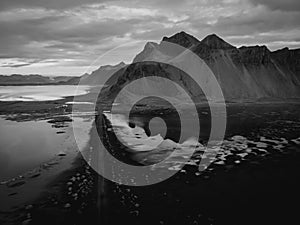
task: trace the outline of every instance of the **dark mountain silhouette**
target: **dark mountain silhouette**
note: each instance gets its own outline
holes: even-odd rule
[[[169,37],[164,37],[163,40],[177,44],[189,49],[195,53],[207,64],[214,74],[218,81],[227,100],[231,100],[262,99],[266,98],[270,99],[274,98],[278,99],[295,98],[300,97],[299,53],[300,49],[290,50],[287,48],[272,52],[265,46],[245,46],[238,48],[228,43],[221,38],[214,34],[207,36],[201,42],[191,35],[181,32]],[[163,52],[162,43],[158,44],[154,43],[148,43],[142,52],[138,54],[133,61],[154,61],[159,57],[170,57]],[[194,88],[187,85],[188,91]]]

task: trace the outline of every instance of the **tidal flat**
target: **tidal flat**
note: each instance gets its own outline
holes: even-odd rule
[[[260,224],[291,222],[297,217],[297,208],[292,207],[299,202],[300,174],[300,117],[300,105],[296,103],[235,103],[227,104],[227,127],[223,144],[217,149],[211,149],[217,153],[211,164],[204,170],[199,171],[199,163],[203,157],[203,147],[207,142],[210,130],[210,108],[199,106],[201,129],[199,139],[199,147],[183,168],[176,167],[176,159],[172,159],[161,168],[153,168],[160,170],[178,170],[174,176],[158,184],[141,187],[128,186],[114,183],[98,175],[89,165],[89,161],[83,159],[83,155],[92,157],[98,146],[99,140],[95,118],[97,112],[89,110],[96,106],[85,103],[94,98],[91,92],[80,98],[86,110],[82,112],[72,110],[74,98],[70,96],[55,100],[43,101],[0,102],[1,146],[0,223],[5,224],[120,224]],[[131,152],[118,142],[107,116],[106,123],[101,127],[106,135],[105,141],[111,150],[127,157],[128,161],[143,165],[150,165],[167,156],[168,150],[161,154],[159,150],[143,152]],[[139,149],[140,144],[148,145],[143,140],[148,134],[146,125],[151,115],[151,111],[143,110],[136,111],[131,121],[124,120],[121,126],[117,126],[116,131],[123,139],[137,145],[135,149]],[[178,127],[171,111],[155,109],[157,114],[169,117],[172,131],[168,137],[162,134],[161,138],[178,147],[175,138]],[[135,124],[143,133],[137,135],[130,124]],[[80,137],[76,139],[74,129]],[[164,148],[168,147],[165,141]]]

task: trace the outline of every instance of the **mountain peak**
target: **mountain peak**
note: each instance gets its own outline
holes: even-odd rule
[[[144,50],[154,49],[158,47],[158,44],[154,42],[147,42],[145,45]]]
[[[160,47],[159,46],[157,43],[153,42],[147,42],[145,45],[143,51],[138,54],[137,54],[133,60],[134,64],[136,62],[144,61],[143,60],[147,58]]]
[[[200,43],[200,41],[193,36],[183,31],[180,32],[170,37],[163,37],[162,41],[165,41],[173,43],[178,44],[186,48],[190,48],[191,46],[196,45]]]
[[[201,42],[205,44],[211,48],[214,49],[230,49],[235,48],[235,47],[225,41],[217,35],[216,34],[213,34],[206,36]]]

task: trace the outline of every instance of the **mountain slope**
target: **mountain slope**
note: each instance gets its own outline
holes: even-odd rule
[[[169,38],[165,37],[162,40],[175,43],[184,47],[188,48],[200,57],[210,68],[216,77],[222,89],[226,100],[239,100],[241,101],[250,99],[273,98],[295,98],[300,97],[299,50],[294,50],[284,49],[272,52],[265,46],[254,46],[237,48],[226,42],[221,38],[214,34],[208,36],[201,41],[194,38],[194,37],[183,32],[181,32]],[[134,62],[141,61],[155,61],[155,58],[169,57],[167,53],[161,51],[163,42],[159,44],[152,43],[146,44],[145,48],[134,60]],[[193,88],[187,86],[187,90]]]
[[[80,84],[83,85],[103,85],[108,78],[109,78],[116,72],[122,68],[126,65],[124,62],[122,62],[118,64],[113,66],[109,65],[102,66],[98,69],[92,72],[90,75],[86,74],[81,77]]]

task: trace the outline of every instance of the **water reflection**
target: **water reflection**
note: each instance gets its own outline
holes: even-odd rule
[[[82,95],[87,93],[91,87],[83,85],[82,86],[64,85],[48,85],[46,86],[7,86],[1,87],[0,92],[0,101],[41,101],[56,100],[61,99],[68,96]]]

